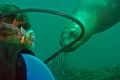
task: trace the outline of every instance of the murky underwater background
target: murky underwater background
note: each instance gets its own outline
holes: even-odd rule
[[[56,79],[57,80],[120,80],[120,55],[120,25],[119,23],[117,24],[111,28],[101,33],[95,35],[83,45],[78,49],[75,51],[70,53],[62,54],[51,62],[50,62],[49,66],[54,75],[55,75]],[[35,48],[33,50],[37,56],[38,57],[43,61],[60,49],[61,47],[59,44],[60,33],[61,33],[64,28],[70,21],[67,19],[61,17],[48,14],[38,13],[27,13],[31,23],[32,27],[32,28],[35,32],[36,36]],[[65,13],[72,15],[77,9],[77,8],[81,6],[79,4],[80,0],[16,0],[15,3],[15,5],[20,7],[21,8],[38,8],[49,9]],[[15,1],[9,0],[0,0],[0,4],[13,4],[14,2]],[[111,78],[107,79],[109,78],[102,79],[103,76],[104,77],[109,75],[110,77],[110,73],[111,73],[115,74],[113,75],[119,77],[119,79]],[[102,77],[98,79],[96,78],[96,77],[99,76]],[[96,70],[97,70],[95,74],[95,72],[92,72]],[[94,79],[93,78],[93,76],[96,76]],[[52,68],[51,67],[51,66],[55,68],[54,69]],[[88,76],[92,76],[92,78],[90,77]],[[115,70],[116,72],[116,73],[114,72]],[[54,66],[53,64],[54,62]],[[102,68],[102,72],[101,70]],[[77,73],[77,77],[76,75]]]

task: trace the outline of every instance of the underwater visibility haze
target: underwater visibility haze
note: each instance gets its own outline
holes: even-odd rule
[[[119,80],[120,78],[120,22],[119,24],[120,18],[120,0],[67,0],[61,0],[59,1],[53,0],[6,0],[0,0],[0,5],[7,4],[13,4],[17,6],[22,9],[31,8],[44,9],[48,9],[56,11],[65,13],[74,17],[78,19],[82,23],[85,28],[85,35],[82,39],[81,41],[80,41],[71,48],[74,49],[70,52],[64,52],[59,55],[54,59],[50,61],[47,65],[50,69],[54,76],[56,80]],[[58,50],[77,38],[80,34],[81,30],[77,24],[65,18],[59,16],[43,13],[26,13],[29,19],[31,26],[31,27],[34,32],[36,40],[33,45],[34,45],[33,51],[38,58],[43,61],[47,59],[48,57],[52,55]]]

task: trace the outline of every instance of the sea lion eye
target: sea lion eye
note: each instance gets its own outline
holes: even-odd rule
[[[76,33],[75,29],[71,29],[69,32],[69,37],[76,38],[77,37],[77,33]]]

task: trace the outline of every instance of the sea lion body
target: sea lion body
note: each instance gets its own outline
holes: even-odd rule
[[[97,33],[102,32],[108,29],[113,26],[120,21],[120,0],[83,0],[82,2],[81,0],[80,8],[75,12],[73,16],[77,18],[84,26],[85,30],[85,34],[84,37],[71,48],[71,52],[73,49],[73,51],[80,47],[82,44],[89,40],[89,38],[93,35]],[[64,29],[61,35],[60,40],[60,45],[63,46],[67,45],[68,44],[72,41],[76,39],[79,35],[81,32],[80,27],[74,23],[71,23],[71,24],[64,28]]]

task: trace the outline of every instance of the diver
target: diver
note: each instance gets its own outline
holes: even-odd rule
[[[54,80],[54,78],[50,71],[43,62],[38,59],[32,51],[32,49],[34,45],[35,38],[34,31],[30,29],[31,27],[30,23],[26,14],[22,13],[18,14],[12,14],[5,16],[0,17],[0,80]],[[21,9],[14,5],[4,4],[6,5],[0,5],[0,12],[1,14],[8,13],[12,11],[13,11]]]
[[[75,12],[74,12],[73,16],[79,20],[83,25],[85,29],[85,33],[84,37],[71,47],[71,49],[66,52],[70,52],[73,51],[77,49],[87,41],[95,34],[102,32],[110,28],[116,24],[120,21],[120,0],[81,0],[80,6],[79,7],[77,11]],[[77,24],[73,23],[70,23],[70,25],[66,26],[61,34],[61,36],[59,42],[62,47],[66,46],[67,45],[73,41],[78,37],[81,32],[80,28]]]
[[[24,69],[23,67],[24,65],[14,65],[14,64],[18,63],[16,64],[21,64],[21,61],[22,57],[19,58],[21,59],[17,59],[16,56],[20,56],[19,54],[24,52],[34,55],[32,51],[31,52],[33,38],[32,31],[29,30],[31,26],[26,15],[24,14],[18,14],[16,15],[12,15],[5,17],[0,20],[0,48],[1,54],[0,61],[1,59],[0,63],[1,67],[0,65],[0,80],[5,80],[9,79],[14,80],[14,78],[17,78],[17,80],[24,80],[25,76],[24,74],[25,74],[23,70],[20,70],[21,68]],[[0,12],[2,13],[7,12],[11,12],[9,11],[20,9],[16,6],[12,5],[7,5],[7,4],[5,5],[0,5]],[[13,74],[16,72],[15,71],[17,71],[16,74],[17,75]],[[19,60],[18,61],[18,62],[15,61]],[[16,67],[16,66],[17,66],[17,70]],[[11,73],[12,72],[14,73]]]

